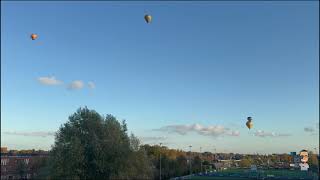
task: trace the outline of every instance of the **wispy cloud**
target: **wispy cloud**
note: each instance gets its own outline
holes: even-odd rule
[[[176,133],[181,135],[185,135],[191,132],[195,132],[198,134],[206,136],[211,136],[215,137],[224,135],[235,136],[239,136],[240,134],[240,132],[231,130],[220,125],[211,125],[206,127],[199,124],[194,124],[192,125],[171,125],[162,127],[158,129],[153,129],[156,131],[160,131],[172,133]]]
[[[29,132],[17,132],[13,131],[15,132],[2,132],[5,134],[10,135],[25,136],[32,136],[41,137],[54,136],[55,134],[55,132],[47,131],[49,132],[45,131]]]
[[[168,138],[166,137],[139,137],[139,139],[145,142],[150,141],[160,141],[165,140]]]
[[[257,130],[254,134],[255,136],[262,137],[282,137],[291,136],[291,134],[283,133],[268,132],[261,130]]]
[[[53,76],[49,77],[39,77],[38,80],[41,84],[46,85],[52,85],[50,86],[58,85],[62,84],[62,81],[58,80]]]
[[[231,131],[227,133],[228,135],[233,136],[240,136],[240,132],[238,131]]]
[[[314,132],[316,130],[312,127],[305,127],[304,130],[306,132]]]
[[[95,89],[95,87],[96,87],[94,82],[88,82],[88,87],[91,89]]]
[[[84,87],[84,83],[80,80],[76,80],[72,82],[71,82],[68,87],[68,89],[74,90],[78,89],[82,89]]]
[[[317,135],[319,132],[319,123],[315,123],[313,127],[312,126],[306,127],[304,127],[304,131],[311,134],[312,135]]]

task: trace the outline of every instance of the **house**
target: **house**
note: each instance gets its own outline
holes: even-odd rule
[[[4,153],[8,153],[7,147],[1,147],[1,154]]]
[[[223,170],[224,166],[224,163],[218,162],[217,163],[213,163],[215,169],[218,170]]]

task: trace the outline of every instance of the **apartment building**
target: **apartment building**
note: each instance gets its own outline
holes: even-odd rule
[[[3,148],[1,148],[1,180],[5,180],[24,179],[31,179],[36,173],[35,164],[38,163],[41,158],[46,158],[48,154],[47,153],[43,153],[35,152],[27,154],[16,154],[15,151],[2,151]]]

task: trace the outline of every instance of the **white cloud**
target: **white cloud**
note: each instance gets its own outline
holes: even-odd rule
[[[162,131],[172,133],[177,133],[181,135],[186,135],[186,134],[191,132],[195,132],[201,135],[217,137],[218,136],[224,135],[235,136],[239,136],[241,132],[237,131],[233,131],[220,125],[211,125],[206,127],[199,124],[194,124],[192,125],[171,125],[162,127],[159,129],[154,129],[157,131]]]
[[[62,84],[64,83],[60,80],[58,80],[53,76],[49,77],[40,77],[36,80],[40,81],[38,82],[44,85],[48,85],[53,86]],[[80,80],[75,80],[68,84],[67,88],[71,90],[80,89],[84,88],[85,84]],[[88,88],[91,89],[95,89],[96,86],[95,83],[90,81],[89,83],[88,81]]]
[[[268,132],[261,130],[257,130],[254,134],[255,136],[262,137],[280,137],[291,136],[291,134],[282,133]]]
[[[306,132],[314,132],[316,130],[314,128],[310,127],[305,127],[304,130]]]
[[[91,89],[95,89],[95,87],[96,87],[94,82],[88,82],[88,87]]]
[[[32,136],[41,137],[54,136],[55,132],[52,132],[48,131],[49,132],[43,131],[39,131],[37,132],[3,132],[4,134],[11,135],[26,136]]]
[[[240,132],[238,131],[230,131],[232,132],[228,132],[228,135],[233,136],[240,136]]]
[[[49,77],[39,77],[38,80],[41,84],[46,85],[58,85],[62,84],[62,81],[55,79],[55,77],[53,76]]]
[[[71,82],[68,87],[68,89],[82,89],[84,87],[84,83],[80,80],[76,80],[72,82]]]

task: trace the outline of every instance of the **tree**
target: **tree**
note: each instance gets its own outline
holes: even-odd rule
[[[249,167],[251,164],[250,160],[248,159],[242,159],[239,164],[241,167]]]
[[[22,160],[18,160],[16,170],[20,177],[20,179],[23,179],[26,175],[28,168],[27,169],[27,164]]]
[[[203,161],[203,165],[207,165],[206,166],[210,164],[209,161],[205,161],[207,160]]]
[[[135,144],[130,144],[130,139],[127,133],[127,126],[124,120],[121,124],[113,115],[102,116],[95,111],[85,107],[77,110],[77,112],[70,116],[68,122],[61,126],[55,137],[55,142],[50,153],[50,173],[52,179],[110,179],[129,178],[129,176],[136,173],[131,173],[131,170],[135,168],[142,169],[147,169],[147,164],[145,158],[138,168],[135,163],[127,163],[132,161],[135,162],[135,155],[142,157],[143,152],[136,153]],[[146,172],[144,170],[140,176],[148,176],[148,174],[142,174]]]
[[[293,161],[292,156],[288,154],[283,154],[279,155],[280,157],[280,161],[283,162],[287,163],[288,164]]]
[[[50,166],[48,161],[47,158],[43,158],[38,162],[37,163],[36,167],[32,166],[34,167],[31,167],[35,169],[35,176],[31,179],[39,180],[43,180],[50,179]]]
[[[177,174],[175,174],[175,169],[177,165],[175,160],[171,159],[165,154],[164,153],[161,157],[162,173],[162,179],[170,179],[170,177],[173,177]]]
[[[152,179],[153,175],[152,169],[151,167],[151,163],[148,158],[146,152],[143,147],[140,146],[140,140],[132,134],[131,133],[130,140],[130,145],[131,151],[129,156],[126,162],[126,166],[125,168],[126,170],[121,172],[119,176],[115,176],[114,179],[138,179],[136,180],[143,179]]]
[[[33,178],[40,179],[46,179],[47,176],[49,176],[48,168],[48,164],[47,159],[46,157],[34,157],[32,162],[31,163],[30,168],[33,173],[33,175],[32,173]]]
[[[192,167],[194,173],[195,171],[196,173],[201,171],[201,158],[199,156],[195,156],[194,160],[193,161],[193,165],[192,163],[193,169]]]
[[[188,171],[187,166],[188,168],[187,164],[188,166],[187,162],[187,158],[183,155],[181,155],[176,158],[177,164],[177,176],[182,176],[188,174]]]
[[[130,146],[131,150],[135,152],[139,151],[140,147],[140,141],[136,136],[135,138],[134,134],[131,134],[130,139]]]
[[[310,167],[310,169],[311,171],[316,172],[318,173],[319,171],[319,158],[317,154],[313,154],[312,152],[309,152],[309,159],[308,163]]]

